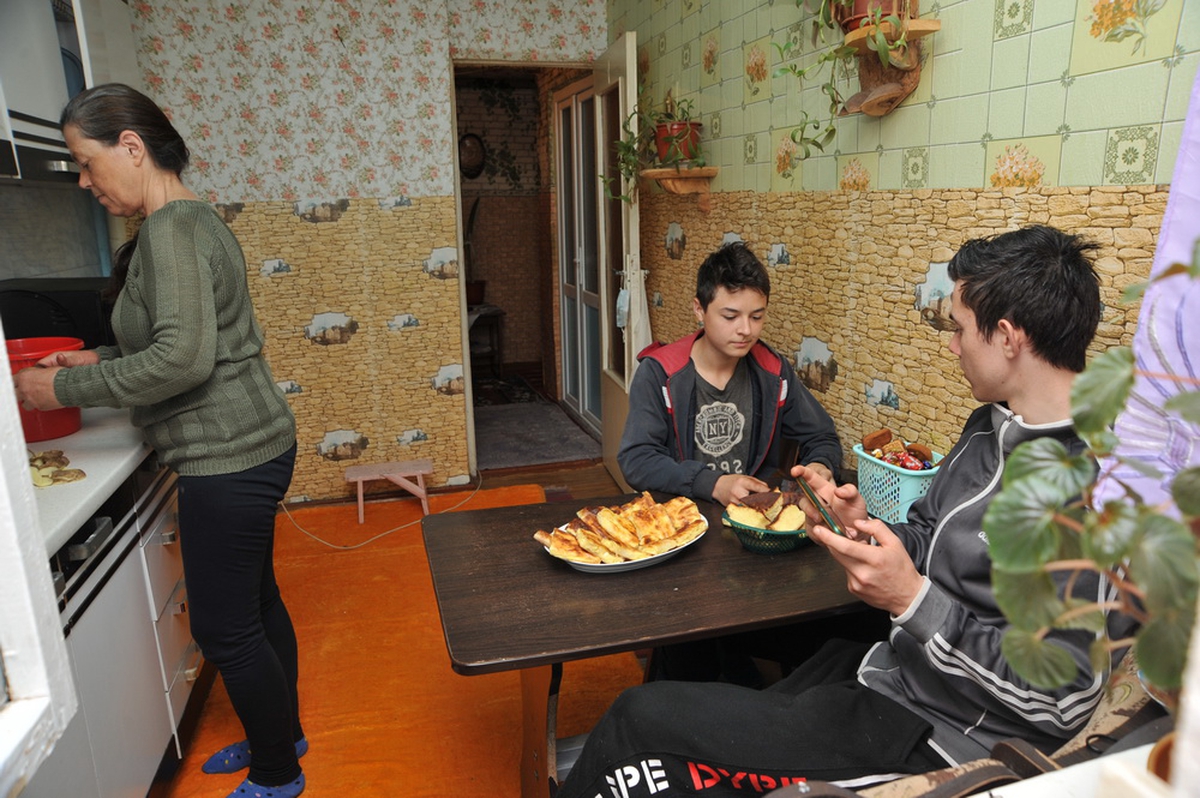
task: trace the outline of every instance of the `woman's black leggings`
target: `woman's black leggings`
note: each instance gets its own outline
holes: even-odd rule
[[[251,750],[250,779],[258,785],[275,786],[296,780],[301,771],[293,744],[304,735],[299,721],[297,643],[293,626],[276,583],[272,564],[276,510],[291,481],[296,452],[294,448],[264,464],[235,474],[179,478],[179,523],[192,633],[205,657],[217,666],[234,708],[243,725]]]

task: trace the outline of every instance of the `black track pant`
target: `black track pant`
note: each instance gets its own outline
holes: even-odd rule
[[[590,734],[575,766],[557,794],[557,798],[642,798],[684,795],[718,796],[759,795],[789,783],[809,779],[840,781],[874,775],[923,772],[947,766],[926,744],[931,728],[927,722],[891,700],[860,685],[854,677],[868,644],[832,641],[787,678],[763,692],[724,683],[652,682],[624,691]]]

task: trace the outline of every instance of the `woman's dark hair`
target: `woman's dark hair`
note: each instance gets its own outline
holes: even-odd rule
[[[126,130],[136,132],[144,143],[151,158],[157,166],[180,175],[189,163],[190,154],[185,142],[161,108],[147,96],[124,84],[107,83],[80,92],[68,102],[60,117],[60,127],[74,126],[82,136],[109,146],[117,145],[121,133]],[[114,252],[112,278],[105,292],[106,298],[115,298],[123,285],[137,240],[136,235]]]
[[[1091,259],[1097,244],[1050,227],[1037,225],[994,236],[966,241],[949,262],[948,276],[961,284],[960,295],[964,304],[974,313],[977,328],[987,341],[1003,318],[1026,332],[1037,355],[1052,365],[1079,373],[1085,368],[1087,349],[1093,338],[1101,316],[1099,282]]]
[[[734,241],[724,245],[707,257],[698,270],[696,296],[704,310],[714,299],[717,289],[723,286],[727,291],[736,292],[745,288],[751,288],[770,298],[770,279],[766,269],[744,242]]]

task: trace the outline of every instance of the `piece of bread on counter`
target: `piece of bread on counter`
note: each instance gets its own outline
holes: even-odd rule
[[[784,505],[783,495],[777,490],[762,492],[752,493],[743,498],[740,503],[761,512],[768,522],[774,521],[779,514]]]

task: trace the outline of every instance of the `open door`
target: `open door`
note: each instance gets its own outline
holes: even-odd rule
[[[601,179],[597,186],[597,237],[600,272],[600,315],[602,362],[600,379],[602,455],[605,466],[619,485],[629,491],[615,460],[628,411],[628,389],[636,364],[636,354],[650,341],[643,274],[640,266],[639,223],[636,185],[624,185],[617,169],[614,143],[620,139],[624,120],[637,110],[636,32],[629,32],[621,36],[596,62],[593,75],[595,106],[596,149]],[[619,199],[620,193],[633,198],[632,203]]]

